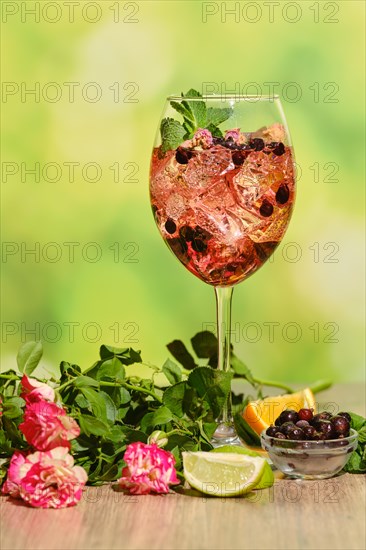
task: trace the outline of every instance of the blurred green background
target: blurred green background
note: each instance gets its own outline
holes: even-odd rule
[[[160,364],[168,355],[164,345],[177,337],[187,342],[198,331],[213,326],[215,315],[214,291],[185,270],[166,248],[155,227],[149,206],[148,173],[152,144],[166,96],[193,88],[204,90],[208,83],[218,91],[269,92],[270,83],[282,97],[299,167],[298,201],[290,227],[272,262],[235,289],[233,305],[233,342],[237,353],[259,377],[306,383],[327,376],[338,382],[364,379],[364,240],[363,235],[364,167],[364,1],[334,2],[201,2],[197,1],[79,2],[73,12],[62,2],[3,2],[2,47],[3,66],[2,223],[2,369],[13,366],[20,342],[41,336],[45,345],[45,367],[53,371],[62,359],[87,367],[97,356],[100,343],[141,348],[145,360]]]

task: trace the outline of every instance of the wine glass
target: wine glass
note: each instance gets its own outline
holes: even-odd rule
[[[216,296],[218,352],[218,368],[226,372],[230,369],[230,338],[231,306],[233,287],[257,271],[271,255],[283,238],[291,216],[295,195],[294,158],[289,134],[279,96],[201,95],[192,89],[186,96],[171,96],[167,98],[152,155],[150,175],[150,189],[151,203],[158,229],[166,244],[185,267],[204,282],[214,287]],[[217,421],[217,427],[212,440],[213,446],[240,445],[233,421],[230,396]]]

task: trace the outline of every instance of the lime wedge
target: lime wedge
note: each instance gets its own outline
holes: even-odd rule
[[[263,455],[245,447],[225,445],[227,446],[224,446],[212,449],[210,452],[219,453],[235,453],[255,457],[262,457]],[[265,464],[262,477],[260,479],[258,484],[253,488],[257,489],[261,489],[268,488],[272,486],[274,482],[274,475],[270,465],[265,460]]]
[[[257,485],[262,477],[266,462],[264,458],[234,453],[189,452],[183,452],[183,465],[185,478],[192,487],[205,494],[221,497],[232,497],[245,494]]]

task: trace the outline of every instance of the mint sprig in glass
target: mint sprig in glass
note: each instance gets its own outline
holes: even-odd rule
[[[228,372],[230,366],[231,306],[233,287],[257,271],[271,255],[283,238],[292,213],[295,195],[294,158],[289,134],[279,96],[203,96],[191,89],[186,95],[168,97],[152,154],[150,177],[150,197],[157,227],[166,244],[183,265],[192,273],[215,289],[217,307],[218,369]],[[240,443],[232,419],[230,396],[217,419],[217,427],[211,443],[215,446]]]

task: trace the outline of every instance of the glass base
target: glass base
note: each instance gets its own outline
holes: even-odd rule
[[[211,445],[215,448],[227,445],[236,446],[243,446],[242,442],[238,436],[236,432],[235,428],[233,424],[228,422],[228,423],[223,422],[217,425],[216,431],[215,431],[211,440]]]

